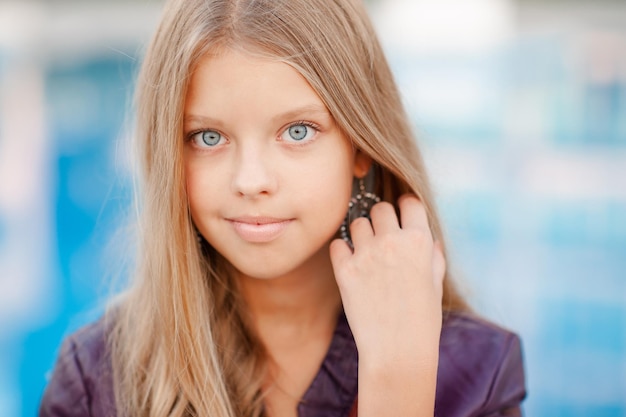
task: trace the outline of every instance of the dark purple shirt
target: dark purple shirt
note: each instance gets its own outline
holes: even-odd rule
[[[516,335],[471,314],[450,313],[445,317],[441,336],[435,410],[435,417],[480,417],[521,416],[520,404],[526,395],[520,340]],[[51,379],[44,393],[39,412],[39,417],[116,417],[111,362],[107,351],[105,322],[101,319],[68,337],[63,345]],[[317,374],[298,405],[298,417],[344,417],[356,415],[354,407],[357,394],[358,356],[356,346],[344,314],[341,313],[329,349]]]

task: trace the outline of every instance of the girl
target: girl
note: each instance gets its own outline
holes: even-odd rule
[[[64,345],[41,405],[40,416],[279,416],[518,416],[525,393],[519,338],[470,314],[446,272],[445,245],[424,168],[392,76],[362,4],[357,0],[170,0],[146,56],[137,85],[137,138],[141,153],[142,175],[136,281],[103,319],[71,336]]]

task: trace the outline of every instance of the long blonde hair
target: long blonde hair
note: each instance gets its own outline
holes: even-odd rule
[[[190,75],[201,56],[221,48],[237,48],[289,64],[303,75],[324,102],[340,128],[358,149],[371,156],[378,171],[378,191],[384,200],[395,203],[400,194],[413,191],[425,204],[434,238],[444,241],[424,166],[390,70],[363,6],[359,0],[172,0],[167,3],[158,29],[145,57],[138,81],[136,94],[137,128],[136,138],[142,167],[138,199],[139,221],[135,281],[111,312],[115,324],[111,336],[116,401],[120,414],[130,416],[259,416],[263,414],[262,384],[266,375],[266,356],[261,344],[251,328],[227,262],[211,248],[197,243],[188,207],[183,166],[182,114]],[[466,309],[449,276],[445,278],[443,307],[445,311]]]

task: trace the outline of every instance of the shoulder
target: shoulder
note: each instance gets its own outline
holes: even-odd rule
[[[68,416],[90,416],[95,417],[109,415],[114,409],[114,403],[112,369],[108,345],[108,338],[110,323],[106,318],[101,319],[80,329],[65,339],[63,343],[53,371],[43,396],[39,413],[39,417]]]
[[[526,395],[521,345],[521,341],[517,335],[501,327],[469,313],[448,313],[444,319],[441,336],[438,380],[437,384],[436,415],[447,416],[488,416],[521,415],[520,404]]]

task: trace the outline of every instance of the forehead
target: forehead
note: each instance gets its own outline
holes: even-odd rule
[[[327,110],[321,99],[303,76],[291,66],[283,62],[229,49],[217,54],[205,55],[198,63],[192,72],[185,100],[185,114],[229,113],[229,109],[236,110],[238,114],[246,114],[246,111],[259,112],[270,114],[274,111],[281,111],[293,107],[320,107]]]

